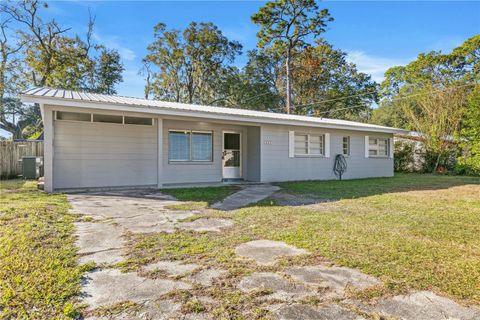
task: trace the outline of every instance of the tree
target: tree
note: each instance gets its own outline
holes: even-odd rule
[[[153,74],[151,66],[151,64],[146,58],[142,59],[142,67],[139,71],[138,74],[144,77],[145,81],[144,93],[144,97],[145,99],[149,99],[149,95],[152,91],[153,90],[151,81],[152,81]]]
[[[12,39],[9,35],[9,25],[12,19],[6,19],[0,23],[0,100],[0,128],[12,133],[14,137],[21,137],[21,127],[16,126],[15,122],[19,121],[26,111],[22,104],[14,97],[16,88],[25,88],[25,84],[21,79],[19,72],[21,69],[21,61],[18,54],[22,49],[25,43],[19,39]]]
[[[103,93],[115,93],[114,86],[122,80],[123,67],[117,51],[105,49],[102,45],[92,43],[94,20],[91,15],[88,24],[87,33],[84,40],[78,35],[70,35],[70,28],[63,27],[54,19],[45,22],[40,16],[41,9],[48,9],[48,5],[37,0],[25,0],[16,2],[10,1],[0,3],[0,15],[7,18],[2,24],[2,38],[1,42],[2,62],[0,69],[0,93],[1,97],[0,114],[0,128],[10,132],[15,139],[21,138],[39,129],[41,125],[39,105],[30,106],[21,104],[16,96],[30,86],[46,86]],[[17,29],[7,29],[8,23],[15,25]]]
[[[464,155],[458,158],[460,168],[464,173],[471,174],[480,175],[480,86],[477,85],[473,91],[468,95],[467,104],[465,115],[463,121],[463,126],[461,133],[460,145],[464,150]]]
[[[402,124],[404,128],[413,129],[412,125],[406,116],[402,116],[405,103],[411,103],[410,109],[420,111],[417,100],[413,99],[402,100],[402,103],[396,103],[394,99],[417,94],[427,87],[434,87],[441,83],[443,87],[448,86],[466,86],[470,91],[473,87],[467,85],[478,83],[480,80],[480,35],[476,35],[466,40],[463,44],[456,48],[450,53],[444,54],[439,51],[434,51],[427,53],[420,53],[416,59],[405,66],[399,66],[393,67],[386,71],[384,80],[381,85],[381,101],[379,111],[375,112],[381,114],[383,117],[378,116],[372,117],[372,121],[379,124],[395,123]]]
[[[228,40],[213,23],[197,23],[193,22],[182,32],[178,30],[166,31],[166,25],[162,23],[157,24],[154,28],[155,41],[147,47],[149,52],[145,59],[158,69],[153,73],[150,88],[155,98],[179,102],[206,104],[210,103],[218,98],[218,93],[214,89],[217,85],[221,74],[229,63],[233,62],[236,56],[241,53],[241,45],[237,42]]]
[[[346,61],[346,53],[333,47],[325,41],[317,41],[315,45],[304,48],[302,52],[298,53],[295,60],[292,64],[292,78],[296,85],[293,91],[297,104],[295,113],[300,114],[357,120],[364,121],[368,115],[371,105],[376,99],[377,85],[365,74],[358,71],[355,65]],[[286,79],[283,72],[284,58],[278,51],[268,49],[266,50],[249,52],[249,60],[243,71],[250,83],[261,90],[258,94],[268,101],[262,101],[256,98],[249,102],[258,101],[264,103],[264,108],[257,106],[263,110],[278,111],[284,110],[285,104],[285,83]]]
[[[258,81],[248,74],[247,68],[240,70],[235,67],[230,67],[224,69],[220,76],[220,80],[215,90],[222,95],[211,103],[219,106],[268,111],[277,111],[280,97],[274,92],[270,91],[270,87],[262,81]]]
[[[347,54],[324,41],[317,41],[316,45],[305,48],[293,63],[293,78],[296,84],[294,92],[296,100],[296,113],[301,114],[362,121],[368,117],[370,107],[377,97],[377,86],[369,75],[359,72],[353,63],[348,63],[346,59]]]
[[[95,79],[95,83],[94,87],[92,91],[111,95],[116,93],[115,85],[123,80],[122,74],[124,70],[119,53],[115,50],[110,50],[103,47],[100,56],[97,60],[96,65]]]
[[[460,126],[465,112],[466,89],[461,87],[449,87],[438,85],[435,87],[431,85],[422,89],[417,96],[410,98],[416,101],[416,104],[407,103],[403,105],[403,109],[413,127],[417,132],[421,133],[423,142],[428,153],[435,155],[436,159],[432,172],[436,172],[442,158],[446,156],[448,152],[456,147],[454,140],[460,130]],[[413,109],[411,105],[416,105],[419,109]]]
[[[286,92],[286,112],[289,113],[293,111],[292,98],[292,61],[294,54],[299,52],[307,45],[306,41],[307,37],[312,36],[316,38],[322,34],[325,30],[327,22],[333,21],[327,9],[319,10],[318,6],[314,0],[275,0],[268,3],[255,14],[251,18],[254,23],[260,25],[261,29],[257,34],[259,40],[258,45],[259,48],[272,48],[280,51],[284,53],[285,62]]]

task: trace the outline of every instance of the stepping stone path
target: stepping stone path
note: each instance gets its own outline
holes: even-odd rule
[[[191,273],[196,269],[200,267],[199,265],[195,264],[184,264],[178,261],[159,261],[142,267],[142,270],[147,271],[162,271],[172,276],[178,277],[179,276],[183,276],[187,275]]]
[[[275,273],[254,273],[251,275],[243,278],[240,282],[238,286],[239,289],[244,292],[249,292],[262,290],[266,290],[271,293],[261,297],[260,299],[272,299],[285,301],[298,300],[314,294],[315,292],[303,284],[299,282],[289,280]]]
[[[332,266],[334,267],[319,265],[317,266],[293,267],[286,270],[286,273],[295,279],[306,283],[312,285],[331,289],[338,296],[343,297],[346,288],[351,287],[358,289],[364,289],[381,284],[381,282],[375,278],[364,274],[357,270],[349,268]]]
[[[123,231],[121,228],[110,223],[88,222],[76,222],[77,232],[77,238],[76,245],[81,249],[77,252],[80,256],[79,263],[95,262],[97,264],[114,264],[123,260],[122,255],[123,240],[121,236]]]
[[[331,306],[316,308],[311,306],[300,304],[283,304],[279,305],[275,305],[268,308],[273,314],[275,319],[282,320],[353,320],[364,320],[365,318],[356,314],[352,311],[334,304],[330,305]]]
[[[124,273],[108,266],[123,261],[125,241],[122,235],[126,232],[140,233],[161,232],[175,232],[180,229],[201,232],[218,232],[234,224],[230,219],[206,218],[185,222],[178,221],[193,216],[199,211],[181,211],[168,209],[168,205],[181,203],[157,191],[134,191],[68,195],[73,211],[91,216],[91,221],[77,222],[77,245],[79,249],[79,263],[94,262],[100,267],[86,274],[82,284],[82,298],[90,310],[100,307],[106,307],[126,301],[134,301],[141,307],[123,311],[112,318],[117,319],[175,319],[192,320],[213,319],[205,313],[195,314],[183,314],[181,303],[169,299],[159,300],[161,296],[175,290],[189,290],[199,285],[208,287],[228,274],[226,270],[214,268],[202,269],[200,265],[178,261],[157,261],[141,268],[139,273],[133,272]],[[281,320],[308,319],[339,320],[360,320],[382,316],[387,319],[422,320],[445,320],[449,319],[474,320],[480,319],[480,309],[462,306],[450,299],[425,291],[380,299],[375,304],[366,304],[357,300],[345,299],[346,288],[361,290],[382,284],[379,280],[357,270],[343,267],[322,265],[293,266],[277,272],[256,272],[239,279],[236,288],[245,294],[262,292],[255,298],[261,307],[270,311],[269,317]],[[282,257],[309,254],[306,250],[290,246],[283,242],[268,240],[256,240],[239,245],[235,250],[238,258],[251,260],[261,267],[269,269]],[[246,187],[213,207],[223,210],[232,210],[266,198],[279,188],[268,185],[255,185]],[[141,276],[154,271],[163,272],[172,278],[151,279]],[[198,300],[205,305],[216,304],[215,300],[208,296],[199,296]],[[321,303],[317,307],[304,303],[313,297]],[[89,319],[112,319],[108,317],[102,318],[90,317]]]
[[[91,308],[95,308],[106,305],[110,305],[126,301],[140,302],[149,300],[153,297],[164,294],[176,289],[187,289],[192,288],[190,284],[184,282],[161,279],[148,279],[138,276],[135,272],[123,273],[117,269],[106,269],[90,272],[84,280],[83,286],[83,292],[84,302],[88,304]]]
[[[428,320],[432,319],[439,320],[457,319],[466,320],[476,320],[480,319],[480,309],[476,308],[468,308],[462,306],[450,299],[436,295],[435,293],[428,291],[421,291],[406,295],[400,295],[380,300],[375,309],[384,314],[396,317],[403,320]]]
[[[211,286],[215,280],[227,274],[227,272],[228,271],[214,268],[209,268],[211,269],[206,269],[199,272],[188,278],[188,280],[194,283],[200,284],[204,286]]]
[[[280,189],[279,187],[267,184],[259,184],[257,185],[249,185],[245,187],[241,190],[227,197],[221,202],[216,203],[211,206],[211,208],[225,211],[234,210],[262,200],[272,195],[272,194]]]
[[[367,314],[374,318],[381,315],[389,319],[420,320],[454,319],[469,320],[480,319],[480,313],[478,309],[464,307],[450,299],[438,296],[431,292],[418,292],[405,296],[398,296],[382,299],[374,306],[366,305],[359,301],[346,299],[345,294],[347,288],[359,290],[381,285],[379,280],[363,273],[358,270],[344,267],[322,265],[290,267],[281,272],[259,272],[246,276],[240,280],[237,288],[245,293],[266,291],[266,294],[255,298],[259,301],[284,301],[285,303],[267,306],[274,319],[286,320],[295,319],[355,320],[366,319],[363,315]],[[288,245],[282,242],[266,240],[255,240],[238,246],[235,251],[239,257],[252,259],[259,265],[273,265],[280,256],[306,254],[306,251]],[[316,307],[300,303],[307,298],[315,298],[322,302],[321,306]],[[352,310],[361,310],[364,314],[358,314]]]
[[[122,235],[126,232],[139,233],[162,232],[172,233],[179,229],[203,232],[218,232],[223,228],[231,226],[233,221],[226,219],[199,219],[189,222],[178,221],[193,216],[200,211],[183,211],[168,209],[169,205],[181,203],[173,198],[154,191],[130,190],[129,191],[105,192],[68,195],[74,213],[79,213],[89,216],[91,221],[76,222],[77,238],[76,244],[79,248],[79,263],[95,262],[100,267],[86,274],[82,284],[82,298],[90,310],[127,301],[132,301],[142,304],[140,310],[127,310],[114,317],[118,319],[207,319],[201,314],[184,314],[180,312],[181,304],[170,301],[156,301],[160,296],[174,290],[189,289],[196,283],[209,287],[217,278],[226,274],[225,270],[211,268],[194,273],[201,266],[194,264],[185,264],[179,261],[159,261],[145,266],[139,270],[141,275],[148,272],[162,271],[174,278],[183,277],[182,281],[171,279],[152,279],[144,277],[135,272],[124,273],[108,266],[123,261],[125,241]]]
[[[283,242],[278,241],[264,240],[255,240],[240,245],[236,247],[235,251],[238,256],[254,260],[257,264],[262,265],[273,265],[277,259],[283,256],[292,256],[304,254],[308,253],[306,250],[297,248],[290,246]]]

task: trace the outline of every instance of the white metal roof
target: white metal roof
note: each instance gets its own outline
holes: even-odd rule
[[[226,116],[225,120],[231,120],[243,122],[272,123],[305,126],[323,127],[356,130],[380,132],[393,133],[405,133],[405,130],[376,125],[343,120],[286,114],[280,113],[266,112],[242,109],[179,103],[120,96],[81,92],[61,89],[43,88],[32,88],[21,94],[21,101],[69,106],[69,102],[75,102],[75,106],[91,107],[95,106],[100,109],[104,106],[108,105],[110,110],[113,106],[126,107],[132,107],[132,111],[137,111],[141,112],[143,108],[148,108],[148,112],[153,112],[159,114],[165,114],[169,111],[177,111],[177,115],[185,113],[184,115],[191,117],[211,118],[215,115],[215,119],[222,119],[218,116]]]

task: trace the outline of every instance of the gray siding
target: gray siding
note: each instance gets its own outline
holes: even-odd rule
[[[242,168],[243,178],[248,176],[246,140],[248,140],[246,127],[227,124],[222,124],[201,122],[171,120],[163,119],[163,155],[161,179],[161,184],[188,183],[197,183],[220,182],[222,179],[222,131],[239,131],[242,135]],[[168,157],[168,131],[177,129],[213,131],[213,162],[169,162]]]
[[[156,126],[145,126],[110,124],[67,121],[54,121],[53,189],[96,187],[129,186],[156,185],[157,181],[157,139]]]
[[[343,178],[348,179],[374,177],[386,177],[393,176],[393,158],[365,158],[365,136],[393,138],[393,134],[336,130],[286,126],[278,125],[266,125],[261,127],[261,176],[263,182],[287,181],[300,180],[321,180],[336,179],[333,171],[333,167],[335,155],[342,152],[342,136],[350,136],[351,153],[347,160],[348,169]],[[320,134],[330,133],[330,157],[299,157],[289,158],[289,131],[293,131],[307,133],[311,134],[315,133]]]
[[[261,160],[260,155],[261,151],[261,147],[260,143],[261,139],[260,127],[249,127],[247,130],[247,134],[246,145],[248,157],[247,160],[247,166],[248,170],[247,179],[249,181],[255,181],[253,182],[261,181]]]

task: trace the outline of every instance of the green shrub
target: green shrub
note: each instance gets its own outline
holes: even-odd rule
[[[410,172],[414,171],[414,143],[409,141],[395,141],[394,146],[394,170],[397,172]]]
[[[457,163],[455,167],[455,173],[458,174],[463,175],[480,176],[480,154],[476,154],[478,155],[470,155],[459,157]]]

